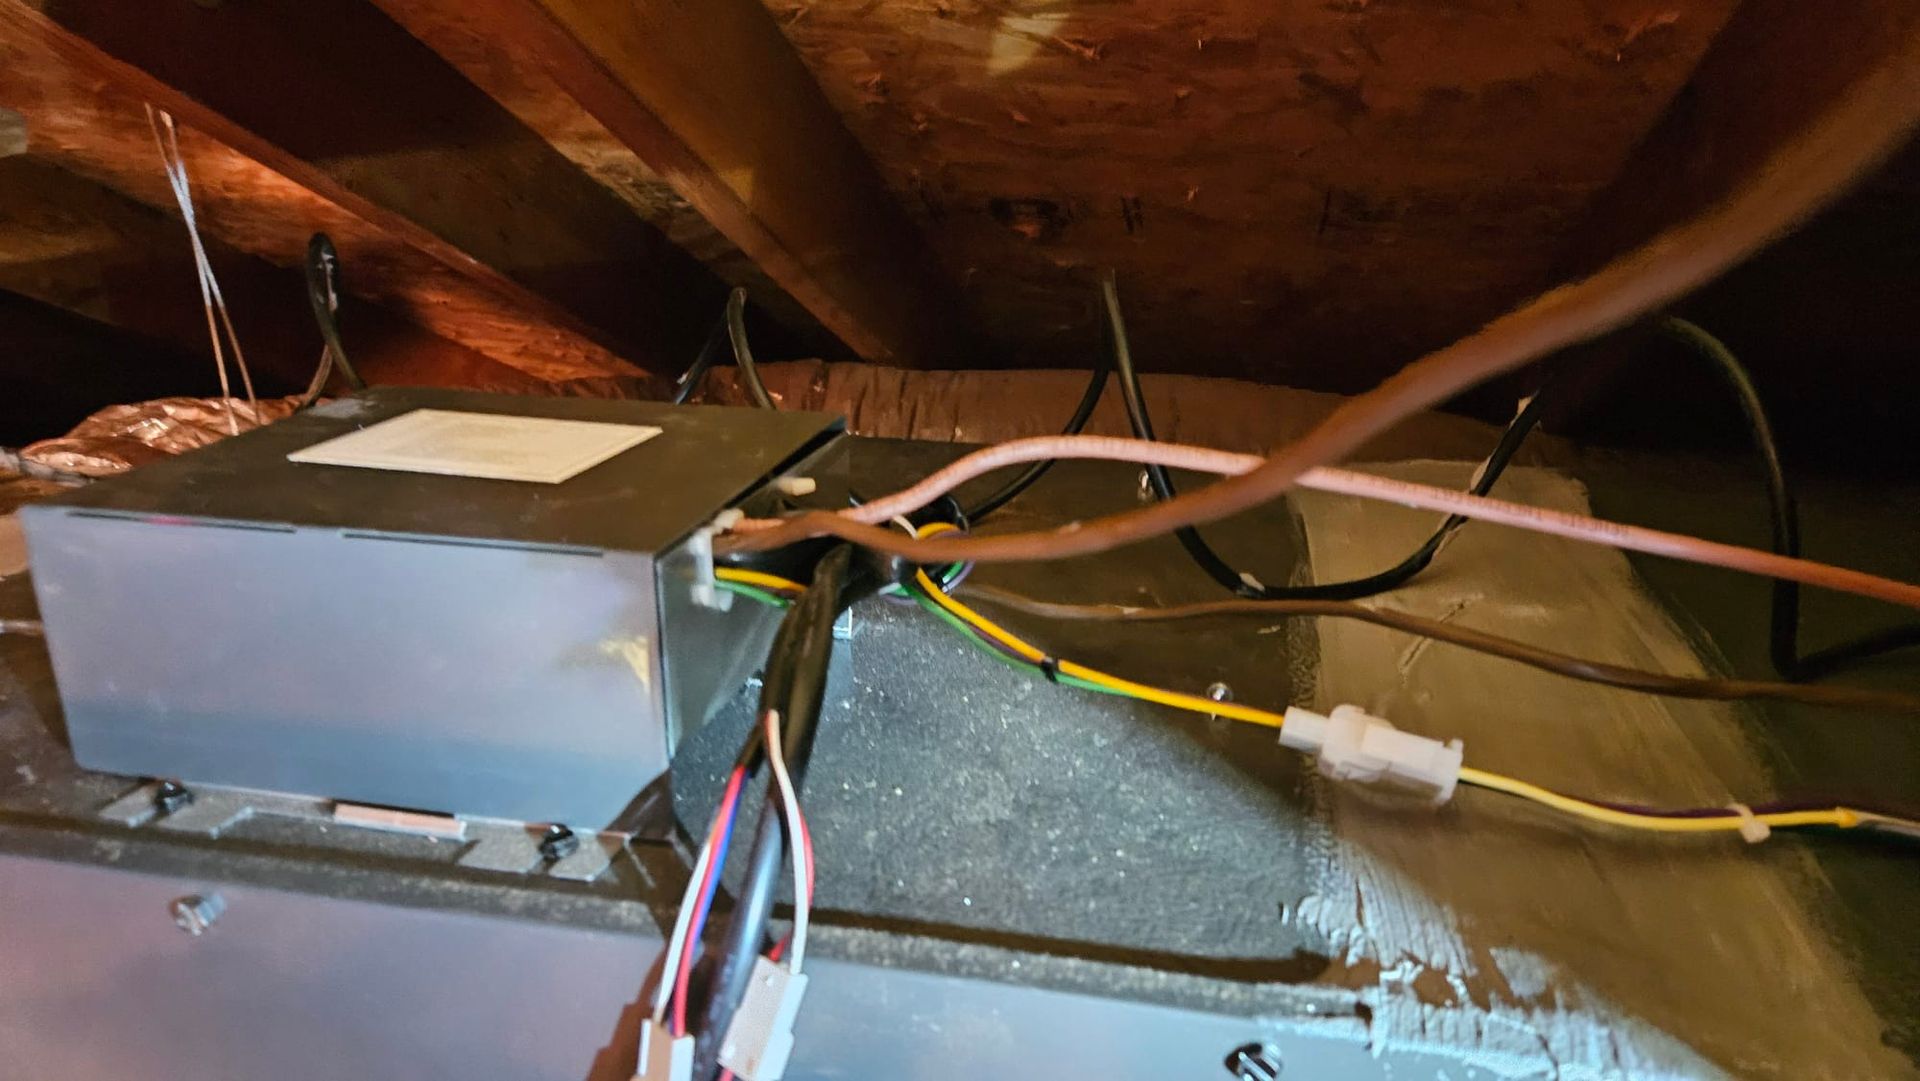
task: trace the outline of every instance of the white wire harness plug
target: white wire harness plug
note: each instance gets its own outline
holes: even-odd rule
[[[733,593],[714,586],[714,566],[712,540],[714,536],[728,531],[744,517],[744,512],[737,508],[728,508],[715,517],[707,526],[694,532],[688,539],[686,547],[692,559],[690,596],[696,605],[718,611],[729,611],[734,597]]]
[[[1383,784],[1428,797],[1435,806],[1447,801],[1454,792],[1463,762],[1463,744],[1458,738],[1448,743],[1396,729],[1391,723],[1352,705],[1340,705],[1327,716],[1297,707],[1288,707],[1279,737],[1281,745],[1315,755],[1320,773],[1334,779]]]
[[[666,1024],[649,1020],[643,1029],[640,1042],[638,1068],[634,1081],[691,1081],[695,1040],[691,1035],[674,1038]]]
[[[756,959],[749,986],[729,1026],[718,1057],[720,1064],[733,1072],[740,1081],[780,1081],[794,1045],[793,1027],[809,977],[791,972],[785,967],[762,957]]]

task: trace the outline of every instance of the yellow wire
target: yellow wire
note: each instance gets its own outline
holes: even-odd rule
[[[772,574],[740,568],[718,567],[713,571],[716,579],[785,592],[804,592],[805,588],[803,584]]]
[[[1217,715],[1277,729],[1284,725],[1284,716],[1274,712],[1132,682],[1069,660],[1057,659],[1057,671],[1127,696],[1205,715]],[[940,606],[979,632],[1002,644],[1029,662],[1038,664],[1047,659],[1049,655],[941,590],[924,572],[916,572],[917,581],[925,592]]]
[[[804,592],[806,587],[803,583],[768,573],[744,568],[728,567],[716,567],[713,574],[716,579],[754,586],[781,592]],[[921,529],[918,535],[927,535],[945,530],[953,530],[958,528],[950,523],[933,523]]]
[[[1463,766],[1458,779],[1465,783],[1510,794],[1586,820],[1646,831],[1677,833],[1739,831],[1744,820],[1736,811],[1714,817],[1678,818],[1624,811],[1596,804],[1497,773]],[[1128,696],[1202,714],[1223,716],[1275,728],[1283,726],[1284,716],[1267,711],[1135,683],[1067,660],[1056,660],[1058,671]],[[1031,662],[1039,663],[1047,654],[943,591],[924,573],[916,575],[923,590],[938,604],[982,634],[987,635]],[[1827,809],[1753,814],[1753,818],[1773,828],[1816,826],[1855,827],[1861,823],[1859,813],[1845,807]]]
[[[1047,654],[946,593],[923,571],[916,571],[916,580],[925,592],[939,605],[978,631],[1001,643],[1029,662],[1038,663],[1046,659]]]
[[[1578,818],[1637,830],[1674,833],[1738,832],[1746,819],[1734,811],[1711,817],[1678,818],[1620,810],[1561,794],[1534,784],[1489,771],[1463,766],[1458,777],[1463,783],[1516,796]],[[1057,671],[1129,697],[1210,716],[1222,716],[1277,729],[1284,725],[1283,714],[1137,683],[1065,659],[1054,659]],[[945,592],[923,571],[916,571],[917,582],[931,600],[978,632],[1035,665],[1047,660],[1050,655]],[[1841,805],[1830,809],[1756,813],[1752,818],[1773,828],[1816,826],[1854,828],[1862,823],[1861,813]],[[773,575],[734,568],[717,568],[715,577],[785,591],[803,591],[805,586]],[[919,537],[958,529],[950,523],[932,523],[917,530]]]
[[[1635,829],[1663,832],[1708,832],[1740,830],[1744,820],[1737,812],[1730,811],[1724,816],[1693,818],[1672,818],[1620,810],[1591,803],[1500,774],[1463,766],[1458,776],[1461,782],[1514,795],[1584,819]],[[1785,828],[1824,825],[1850,829],[1860,824],[1860,814],[1844,806],[1830,809],[1753,814],[1753,818],[1771,827]]]
[[[1063,673],[1144,700],[1208,716],[1220,716],[1275,729],[1283,727],[1285,722],[1282,714],[1226,701],[1216,701],[1208,698],[1131,682],[1068,660],[1059,660],[1056,667]]]

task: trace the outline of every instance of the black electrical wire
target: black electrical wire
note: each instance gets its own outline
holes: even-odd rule
[[[1102,277],[1101,286],[1111,349],[1116,361],[1130,427],[1137,438],[1150,442],[1156,439],[1132,358],[1125,326],[1120,312],[1114,275],[1110,271]],[[1206,543],[1195,527],[1182,527],[1174,535],[1196,565],[1223,587],[1243,596],[1254,596],[1259,590],[1230,566]],[[1156,464],[1144,467],[1158,500],[1172,499],[1176,493],[1168,470]]]
[[[332,366],[337,365],[343,378],[354,391],[363,390],[367,386],[350,363],[343,345],[337,321],[339,256],[329,237],[323,233],[316,233],[310,238],[305,267],[305,277],[309,303],[326,346],[319,369],[299,404],[300,409],[310,406],[324,389]]]
[[[834,621],[842,610],[879,584],[867,566],[855,566],[852,546],[840,545],[821,558],[806,590],[788,611],[763,683],[760,711],[779,710],[787,766],[796,790],[802,787],[826,687]],[[755,959],[762,954],[790,843],[776,793],[768,786],[746,871],[721,937],[700,1004],[696,1036],[693,1077],[708,1078],[716,1073],[718,1054],[728,1026],[745,993]],[[756,723],[741,749],[742,761],[754,760],[763,733]]]
[[[1685,345],[1710,364],[1735,395],[1761,463],[1768,496],[1773,552],[1798,558],[1802,552],[1797,505],[1786,480],[1773,431],[1760,396],[1747,370],[1724,343],[1698,325],[1676,317],[1662,318],[1658,328],[1670,338]],[[1777,579],[1773,585],[1769,643],[1771,663],[1782,678],[1797,681],[1816,680],[1840,669],[1892,651],[1920,646],[1920,624],[1901,625],[1802,655],[1799,644],[1799,584]]]
[[[763,683],[760,711],[778,710],[782,719],[783,746],[796,787],[801,786],[822,699],[832,644],[832,625],[842,605],[841,596],[849,579],[852,550],[842,545],[820,560],[808,589],[789,611],[768,666],[770,677]],[[696,1027],[695,1077],[710,1077],[715,1072],[720,1043],[746,989],[755,960],[762,952],[789,842],[771,787],[766,794],[745,876],[724,931],[709,976]],[[741,749],[742,760],[754,760],[763,729],[755,724]]]
[[[999,510],[1034,484],[1053,466],[1055,460],[1049,459],[1032,463],[1005,485],[962,512],[962,523],[976,523]],[[1103,352],[1097,357],[1089,381],[1075,410],[1062,433],[1075,436],[1083,431],[1103,394],[1113,366],[1110,353]]]
[[[1735,396],[1761,462],[1769,503],[1773,552],[1799,558],[1801,546],[1797,504],[1787,483],[1772,428],[1750,374],[1726,346],[1702,327],[1670,316],[1659,323],[1660,330],[1708,361]],[[1857,663],[1895,651],[1920,647],[1920,623],[1899,625],[1802,655],[1799,644],[1799,584],[1778,579],[1773,585],[1769,647],[1771,664],[1782,678],[1793,682],[1819,679]],[[1194,561],[1220,585],[1242,597],[1257,600],[1351,600],[1377,595],[1405,584],[1429,565],[1447,536],[1467,521],[1453,515],[1418,549],[1398,565],[1368,577],[1341,582],[1287,587],[1258,586],[1223,561],[1194,529],[1183,530],[1179,537]],[[1128,346],[1114,281],[1109,274],[1102,286],[1119,376],[1135,435],[1146,440],[1155,438]],[[1520,409],[1480,471],[1471,492],[1485,496],[1536,425],[1544,402],[1550,399],[1555,380],[1550,372],[1545,383]],[[1165,469],[1149,466],[1148,477],[1160,499],[1171,498],[1175,492]]]
[[[718,361],[722,341],[729,343],[736,366],[741,373],[742,381],[757,406],[771,411],[779,408],[761,379],[748,337],[745,324],[746,290],[737,286],[729,294],[722,316],[704,342],[694,361],[676,382],[671,402],[684,405],[698,389],[702,378]]]
[[[670,401],[675,405],[685,404],[697,390],[704,375],[718,360],[722,343],[728,339],[728,322],[724,315],[714,325],[691,366],[680,376],[675,386],[675,391]]]
[[[678,380],[672,403],[683,404],[691,397],[705,372],[717,361],[719,336],[723,332],[730,343],[744,386],[757,405],[765,410],[778,408],[760,376],[744,323],[746,291],[736,287],[730,294],[722,321],[710,335],[693,363]],[[965,520],[976,522],[997,511],[1037,482],[1055,463],[1050,460],[1030,464],[1006,484],[964,512]],[[1065,434],[1079,434],[1089,421],[1103,393],[1112,369],[1111,359],[1103,354],[1098,360],[1082,397],[1064,430]]]
[[[729,295],[724,318],[736,365],[751,396],[760,408],[771,410],[778,408],[761,379],[748,339],[744,320],[747,295],[745,289],[736,287]]]
[[[1468,520],[1458,515],[1449,517],[1419,548],[1393,567],[1365,577],[1338,582],[1285,586],[1266,586],[1228,565],[1192,526],[1176,531],[1176,536],[1195,564],[1223,587],[1241,597],[1256,600],[1352,600],[1373,596],[1402,586],[1429,566],[1446,538]],[[1132,430],[1138,439],[1156,440],[1133,361],[1113,275],[1109,272],[1101,281],[1110,342]],[[1489,492],[1528,435],[1538,423],[1542,395],[1536,394],[1523,405],[1478,473],[1470,492],[1483,496]],[[1158,499],[1172,499],[1176,493],[1169,473],[1161,466],[1146,466],[1148,479]]]

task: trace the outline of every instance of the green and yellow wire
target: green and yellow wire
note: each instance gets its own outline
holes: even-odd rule
[[[726,567],[716,567],[714,573],[716,580],[724,584],[747,586],[763,592],[779,595],[791,594],[796,595],[804,591],[805,586],[801,583],[776,575],[744,568]]]
[[[1207,716],[1221,716],[1278,730],[1286,723],[1281,713],[1135,682],[1050,654],[946,593],[924,570],[916,570],[912,594],[922,607],[982,646],[989,654],[1012,665],[1016,658],[1041,671],[1051,669],[1057,682],[1084,689],[1154,703]],[[1884,822],[1905,823],[1901,820],[1844,806],[1748,813],[1730,807],[1723,813],[1665,813],[1634,811],[1584,800],[1495,772],[1463,766],[1458,777],[1461,783],[1516,797],[1583,820],[1636,830],[1669,833],[1740,832],[1751,820],[1773,828],[1829,827],[1843,829]],[[781,605],[805,588],[802,584],[768,574],[736,568],[717,568],[715,574],[720,583],[751,590]],[[919,537],[958,528],[949,523],[934,523],[917,529]]]

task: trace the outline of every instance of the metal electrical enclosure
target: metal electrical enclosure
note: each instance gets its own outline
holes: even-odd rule
[[[681,731],[697,725],[759,662],[774,620],[756,604],[719,609],[696,603],[707,572],[690,539],[720,511],[745,499],[834,439],[840,422],[824,415],[618,401],[524,398],[431,390],[374,390],[22,510],[70,740],[80,764],[101,771],[279,791],[473,816],[603,828],[664,768]],[[288,454],[421,408],[655,426],[662,434],[556,484],[288,462]]]

